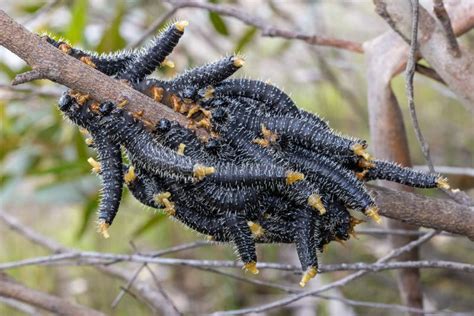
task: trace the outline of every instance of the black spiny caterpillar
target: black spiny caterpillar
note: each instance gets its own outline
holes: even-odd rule
[[[83,94],[73,91],[66,92],[59,101],[59,108],[73,123],[86,130],[93,137],[87,142],[98,151],[98,163],[91,158],[90,162],[102,179],[104,193],[99,210],[99,228],[105,238],[119,207],[124,182],[136,199],[149,207],[161,209],[187,226],[218,241],[233,243],[246,270],[257,274],[255,243],[294,243],[304,272],[300,283],[302,287],[317,273],[318,263],[317,252],[324,252],[324,246],[333,241],[343,241],[348,239],[360,221],[351,215],[348,209],[355,209],[380,222],[375,203],[365,188],[365,181],[383,179],[422,188],[449,187],[445,179],[437,174],[428,174],[401,167],[391,162],[372,159],[365,150],[367,146],[365,141],[337,134],[319,117],[298,108],[287,94],[272,85],[255,80],[227,79],[245,63],[239,56],[229,56],[217,61],[188,71],[171,80],[146,78],[157,67],[164,63],[182,35],[187,22],[177,22],[169,27],[144,50],[102,56],[74,48],[67,44],[45,37],[48,42],[67,54],[116,79],[129,82],[132,87],[191,119],[194,125],[187,128],[166,120],[161,120],[154,126],[142,118],[144,113],[128,113],[121,106],[108,102],[100,104]],[[193,131],[193,127],[204,127],[212,137],[205,140],[197,137]],[[122,162],[122,147],[131,163],[126,167]]]

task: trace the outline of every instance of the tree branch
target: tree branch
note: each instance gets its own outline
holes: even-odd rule
[[[365,45],[367,61],[368,104],[369,112],[370,132],[374,154],[381,159],[391,160],[406,166],[411,166],[411,162],[406,131],[401,110],[397,99],[391,87],[391,72],[397,60],[390,57],[406,45],[396,36],[390,36],[379,41],[375,40],[373,45]],[[397,272],[397,282],[402,302],[408,306],[423,309],[423,303],[419,269],[407,269]],[[390,235],[389,240],[391,245],[394,249],[413,240],[413,236]],[[401,221],[388,220],[386,225],[390,229],[399,229],[417,231],[417,227]],[[384,182],[383,186],[402,191],[413,192],[413,189],[399,184]],[[399,260],[419,260],[418,248],[404,254]]]
[[[439,230],[443,230],[468,237],[469,239],[474,240],[474,209],[469,206],[459,204],[452,200],[437,198],[427,198],[421,195],[413,193],[394,190],[370,185],[370,191],[380,209],[380,213],[387,217],[400,220],[414,225],[433,228]]]
[[[77,315],[104,316],[105,314],[89,308],[73,303],[67,301],[58,297],[33,289],[29,288],[14,281],[5,274],[0,272],[0,296],[1,296],[17,300],[46,310],[55,314],[64,315]]]
[[[444,6],[443,0],[433,0],[433,10],[436,16],[441,23],[448,41],[450,52],[454,57],[459,57],[461,54],[457,40],[452,28],[450,18]]]
[[[92,98],[100,102],[111,101],[118,103],[124,100],[129,101],[125,107],[128,111],[135,112],[143,110],[144,116],[153,123],[163,118],[176,121],[186,127],[189,122],[184,116],[174,111],[170,108],[158,102],[135,90],[126,84],[109,77],[93,68],[63,53],[42,39],[37,35],[32,33],[9,17],[4,11],[0,9],[0,44],[17,55],[28,63],[33,69],[34,74],[40,73],[42,78],[48,79],[78,91],[89,94]],[[26,82],[34,76],[30,74],[22,74],[14,83]],[[201,135],[205,135],[204,129],[200,129],[196,132]]]
[[[74,252],[75,250],[66,247],[53,240],[46,237],[33,230],[30,228],[23,225],[14,217],[1,210],[0,211],[0,221],[2,221],[11,229],[17,232],[24,237],[34,243],[59,255],[66,253]],[[142,299],[155,310],[161,312],[166,315],[176,315],[173,308],[167,304],[167,300],[163,298],[161,293],[148,283],[138,280],[131,285],[131,287],[134,291],[139,294]],[[130,279],[130,271],[116,267],[101,265],[96,265],[95,268],[110,276],[121,279],[127,283]]]
[[[430,15],[423,7],[419,7],[419,50],[421,54],[460,99],[467,109],[472,113],[474,113],[474,78],[472,75],[474,72],[474,54],[465,47],[460,46],[461,56],[455,57],[450,54],[446,54],[446,50],[449,50],[450,45],[443,29]],[[376,10],[387,22],[391,26],[393,30],[402,35],[405,39],[410,37],[411,29],[410,1],[397,1],[375,0]],[[474,20],[474,5],[469,5],[469,1],[465,1],[465,8],[468,21]]]
[[[288,39],[294,39],[301,40],[311,45],[325,46],[343,49],[358,53],[363,53],[362,45],[359,43],[351,41],[311,34],[307,34],[299,32],[281,29],[273,26],[269,24],[265,21],[257,17],[252,15],[247,12],[241,11],[234,7],[203,2],[183,0],[164,0],[175,7],[182,8],[188,7],[191,8],[199,8],[204,9],[235,18],[262,31],[262,36],[273,37],[278,37]]]
[[[305,291],[270,303],[251,308],[222,312],[217,312],[216,315],[239,315],[251,313],[257,313],[266,311],[285,306],[302,299],[303,298],[324,292],[334,288],[343,286],[354,280],[358,279],[368,273],[367,271],[359,271],[349,275],[341,279],[323,286],[317,289]],[[393,250],[383,257],[376,261],[376,263],[381,263],[386,262],[429,241],[429,240],[438,233],[435,231],[425,235],[414,241],[399,248]]]

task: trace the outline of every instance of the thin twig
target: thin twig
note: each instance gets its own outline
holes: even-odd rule
[[[0,220],[6,224],[11,229],[35,244],[39,245],[47,249],[56,253],[72,252],[76,250],[73,249],[69,249],[58,243],[42,235],[30,228],[22,224],[14,217],[1,210],[0,211]],[[133,285],[133,289],[135,293],[139,294],[142,299],[146,301],[148,306],[149,306],[154,310],[169,315],[180,315],[170,307],[162,296],[160,292],[149,286],[148,283],[141,281],[136,281]],[[107,275],[127,281],[130,279],[130,275],[129,271],[121,268],[101,265],[95,265],[94,267]]]
[[[416,112],[414,101],[414,91],[413,82],[415,71],[416,61],[418,25],[419,19],[419,5],[418,0],[410,0],[412,11],[412,30],[411,34],[409,55],[405,73],[406,83],[406,90],[410,112],[416,136],[421,147],[423,154],[431,172],[435,172],[433,164],[431,159],[429,146],[425,140],[420,128]]]
[[[130,278],[125,286],[122,286],[120,291],[112,302],[111,304],[111,308],[114,309],[116,308],[119,303],[126,293],[126,290],[129,290],[139,275],[143,268],[146,264],[143,264],[140,268],[136,270]]]
[[[227,260],[208,260],[165,258],[153,258],[136,254],[120,254],[85,251],[75,251],[45,256],[41,256],[17,261],[0,263],[0,271],[22,267],[36,265],[50,265],[62,262],[67,265],[77,265],[79,260],[81,265],[103,265],[105,261],[110,260],[115,263],[122,262],[128,262],[154,264],[177,266],[200,267],[229,268],[235,268],[242,269],[243,263]],[[325,273],[339,271],[373,271],[373,272],[386,270],[408,268],[441,268],[467,272],[474,272],[474,265],[464,263],[445,261],[422,260],[420,261],[404,261],[387,263],[383,262],[376,262],[371,264],[362,262],[356,263],[343,263],[337,264],[321,265],[319,269],[321,273]],[[296,274],[302,274],[299,266],[267,262],[260,262],[256,265],[260,269],[271,269],[292,272]],[[420,238],[424,238],[431,234],[425,234]]]
[[[182,314],[174,303],[173,301],[161,285],[156,275],[153,271],[149,266],[150,265],[145,264],[145,267],[152,277],[154,281],[156,287],[163,297],[166,302],[170,305],[175,312],[176,314],[180,315]]]
[[[444,6],[443,0],[433,0],[433,10],[436,16],[440,22],[443,28],[446,35],[450,53],[455,57],[461,57],[461,52],[457,40],[452,27],[450,18]]]
[[[399,229],[393,229],[371,228],[361,228],[354,231],[357,235],[361,234],[368,235],[389,235],[412,236],[422,236],[428,233],[429,232],[415,230]],[[462,236],[454,234],[443,232],[439,234],[436,236],[457,237],[462,237]]]
[[[448,175],[459,176],[474,177],[474,168],[464,167],[442,166],[435,166],[435,169],[440,173]],[[416,169],[429,171],[429,167],[428,166],[420,165],[415,165],[414,168]]]
[[[202,247],[206,246],[213,245],[213,243],[208,241],[194,241],[196,242],[192,242],[179,245],[171,247],[166,249],[150,252],[139,252],[139,254],[146,256],[154,257],[158,257],[174,253],[183,251]]]
[[[59,297],[27,287],[13,280],[4,274],[0,274],[0,296],[17,300],[24,303],[37,307],[38,307],[50,312],[61,315],[79,315],[104,316],[105,314],[90,308],[71,302]]]
[[[187,7],[198,8],[216,12],[223,15],[235,18],[247,24],[255,27],[262,31],[262,36],[301,40],[311,45],[328,46],[346,50],[357,53],[363,53],[363,49],[361,44],[356,42],[334,38],[326,37],[318,35],[312,35],[299,32],[281,29],[273,26],[261,19],[248,13],[231,6],[214,4],[210,3],[184,0],[164,0],[175,7],[183,8]]]
[[[206,241],[205,241],[199,241],[171,247],[170,248],[158,251],[145,253],[139,251],[138,254],[145,256],[149,256],[153,258],[169,254],[191,249],[200,247],[212,244]],[[128,289],[132,286],[134,282],[142,270],[146,267],[147,263],[145,263],[135,271],[125,287]],[[111,307],[114,308],[117,306],[121,299],[125,295],[124,291],[120,291],[116,298],[112,301]],[[110,264],[116,263],[121,261],[117,261],[110,263],[107,263]]]
[[[26,18],[22,23],[25,25],[27,25],[31,23],[39,17],[45,14],[55,7],[58,4],[63,0],[52,0],[50,1],[44,5],[34,13]]]
[[[423,75],[436,81],[444,85],[446,85],[446,83],[439,75],[435,70],[429,67],[416,63],[415,67],[415,71],[422,75]]]
[[[43,79],[47,78],[47,75],[42,71],[38,69],[33,69],[33,70],[22,73],[17,75],[12,82],[13,86],[29,82],[36,80]]]
[[[288,305],[305,297],[311,296],[334,288],[343,286],[352,281],[368,273],[367,271],[359,271],[339,280],[316,289],[307,291],[278,300],[271,303],[261,305],[256,307],[222,312],[217,312],[218,315],[237,315],[262,312]],[[415,248],[428,241],[439,232],[433,231],[402,247],[393,250],[383,257],[376,261],[376,263],[383,263],[402,254]]]
[[[171,10],[170,10],[165,14],[153,22],[143,33],[140,37],[130,44],[129,43],[128,48],[136,48],[140,46],[145,40],[146,39],[154,33],[169,19],[178,11],[181,6],[177,5],[173,6]]]
[[[145,263],[139,268],[135,271],[133,275],[130,279],[125,287],[121,287],[121,289],[119,293],[112,303],[110,308],[114,309],[117,306],[121,299],[124,295],[130,289],[143,268],[146,268],[152,277],[158,290],[162,295],[166,302],[172,307],[176,314],[181,314],[178,309],[174,303],[164,290],[161,285],[158,279],[152,269]],[[130,241],[132,248],[137,252],[139,251],[133,242],[134,241]],[[180,249],[176,251],[180,251]]]
[[[381,309],[391,309],[396,310],[402,312],[409,312],[423,314],[445,314],[440,311],[427,311],[415,308],[407,307],[402,305],[394,304],[389,304],[374,302],[353,300],[335,296],[315,294],[313,296],[327,300],[335,300],[351,306],[357,306]],[[270,282],[260,280],[253,278],[248,278],[237,275],[219,270],[210,268],[198,268],[198,269],[209,272],[225,276],[243,282],[255,285],[263,286],[271,288],[276,289],[289,293],[300,293],[304,291],[299,288],[293,287]]]

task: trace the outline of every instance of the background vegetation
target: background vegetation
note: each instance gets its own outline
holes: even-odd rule
[[[151,251],[202,239],[196,234],[160,214],[144,208],[127,193],[107,241],[95,232],[95,215],[99,193],[99,179],[91,173],[87,158],[93,155],[77,129],[63,119],[56,106],[57,97],[65,88],[46,81],[38,81],[13,89],[8,85],[15,75],[29,68],[6,49],[0,48],[0,102],[1,124],[0,152],[1,170],[0,199],[1,209],[18,217],[26,224],[68,246],[85,250],[123,253],[132,251],[130,240],[141,251]],[[203,10],[181,9],[171,19],[187,19],[190,25],[172,57],[176,68],[162,68],[155,76],[171,77],[187,68],[202,64],[232,52],[240,52],[246,56],[246,65],[237,75],[268,80],[289,92],[298,105],[327,119],[333,128],[347,134],[369,139],[366,100],[366,70],[364,56],[347,51],[309,45],[303,42],[261,37],[256,29],[233,19]],[[47,1],[2,1],[2,9],[32,30],[65,38],[76,46],[100,52],[108,52],[130,47],[156,19],[168,12],[170,6],[159,1],[135,0],[109,1],[57,1],[49,11],[32,19]],[[373,11],[373,4],[368,1],[266,1],[236,0],[222,2],[234,4],[278,26],[362,42],[381,34],[388,27]],[[473,120],[453,94],[444,86],[430,79],[418,75],[415,80],[417,109],[422,130],[431,147],[435,165],[473,168],[474,133]],[[166,292],[183,313],[200,313],[248,306],[282,295],[279,291],[250,285],[218,275],[189,268],[169,266],[153,266],[152,268]],[[127,294],[113,311],[110,304],[124,284],[88,267],[35,266],[10,271],[12,276],[26,284],[114,315],[135,315],[150,313],[146,305]],[[421,274],[428,308],[463,311],[474,310],[472,298],[473,275],[427,269]],[[331,293],[356,300],[369,298],[374,301],[400,303],[397,286],[390,272],[379,272]],[[332,243],[323,259],[324,263],[371,261],[390,248],[384,235],[361,235],[359,240],[350,240],[346,248]],[[440,236],[422,248],[422,257],[448,258],[465,262],[474,262],[473,244],[465,238]],[[0,225],[0,263],[48,254]],[[408,132],[411,156],[414,164],[423,165],[424,161],[413,131],[406,104],[403,78],[396,78],[393,87],[402,107]],[[171,255],[177,258],[218,259],[229,260],[236,258],[230,245],[211,245]],[[339,310],[377,316],[381,310],[362,307],[348,307],[339,302],[311,299],[299,305],[310,305],[322,315],[332,314]],[[297,263],[295,250],[288,246],[260,245],[257,250],[260,260]],[[257,278],[296,284],[299,276],[264,270]],[[453,175],[450,179],[454,187],[460,187],[473,194],[473,177]],[[319,275],[313,286],[336,279],[346,273]],[[0,302],[0,315],[20,315],[18,311]],[[474,48],[474,35],[470,32],[459,39]],[[151,275],[144,272],[139,278],[150,279]],[[373,224],[363,224],[360,228],[368,228]]]

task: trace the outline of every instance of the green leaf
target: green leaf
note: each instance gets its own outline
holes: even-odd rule
[[[19,11],[27,13],[34,13],[40,9],[44,7],[43,6],[47,4],[46,1],[41,1],[43,2],[31,3],[19,4],[17,8]]]
[[[168,217],[164,214],[162,213],[153,214],[151,218],[146,221],[135,230],[132,235],[135,238],[144,233],[152,228],[156,225],[157,225],[165,219]]]
[[[91,220],[92,215],[95,213],[98,208],[99,195],[97,194],[92,196],[86,201],[86,202],[83,207],[82,212],[81,223],[78,230],[76,234],[76,236],[78,239],[82,238]]]
[[[81,41],[83,36],[83,32],[86,26],[87,21],[88,9],[88,0],[75,0],[73,5],[71,14],[72,16],[71,21],[66,31],[65,36],[71,44],[75,44]]]
[[[84,168],[84,161],[75,161],[71,162],[64,162],[57,165],[51,167],[38,169],[36,170],[32,170],[29,175],[36,176],[52,174],[57,175],[62,174],[75,175],[79,175],[83,174]]]
[[[235,47],[234,52],[242,52],[246,45],[250,43],[255,36],[257,32],[257,28],[253,27],[249,27],[243,34],[239,39],[236,46]]]
[[[89,156],[87,148],[84,137],[80,132],[78,129],[75,131],[74,138],[74,143],[76,151],[78,161],[82,162],[88,159]]]
[[[117,5],[115,16],[108,28],[104,32],[100,41],[97,47],[96,46],[96,51],[100,53],[103,52],[109,52],[119,50],[126,46],[126,42],[124,38],[120,35],[120,29],[124,15],[125,11],[125,7],[123,1],[119,1]]]
[[[212,24],[218,33],[223,34],[221,35],[228,36],[229,34],[229,32],[225,23],[219,14],[210,11],[209,14],[209,18]]]
[[[6,74],[8,78],[12,79],[17,73],[17,72],[13,70],[8,66],[5,63],[1,62],[0,65],[0,73]]]

